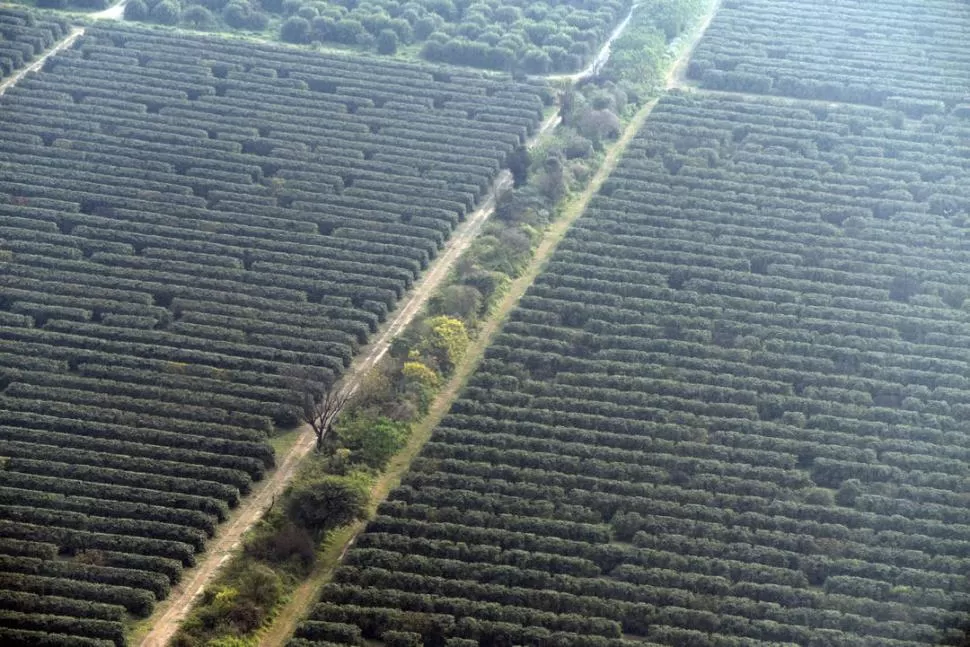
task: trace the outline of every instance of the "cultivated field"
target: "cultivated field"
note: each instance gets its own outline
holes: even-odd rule
[[[539,87],[439,68],[312,54],[248,43],[155,35],[137,30],[92,28],[76,47],[51,59],[44,72],[25,78],[0,99],[0,530],[0,643],[93,645],[104,639],[122,645],[122,614],[146,615],[203,548],[207,537],[274,460],[266,434],[295,422],[303,376],[326,384],[339,374],[487,189],[508,155],[537,127],[543,106]]]
[[[677,91],[661,101],[596,199],[570,231],[403,482],[358,541],[291,645],[391,645],[690,646],[780,645],[909,647],[960,643],[970,607],[970,513],[966,512],[970,487],[970,250],[970,125],[959,108],[964,89],[966,3],[924,3],[921,21],[896,4],[780,3],[803,23],[774,20],[775,3],[725,3],[691,68],[706,87],[733,92]],[[937,65],[925,58],[919,73],[905,69],[917,37],[935,28]],[[879,97],[847,92],[869,77]],[[864,24],[887,39],[842,31]],[[757,97],[772,92],[824,102]],[[811,90],[798,90],[782,77],[796,79]]]
[[[662,98],[610,177],[566,236],[409,472],[347,554],[290,647],[775,647],[919,647],[963,644],[970,605],[970,113],[969,4],[959,1],[725,0],[688,70],[700,88],[685,87]],[[541,84],[435,66],[116,27],[93,27],[75,44],[14,85],[0,99],[0,645],[124,646],[131,616],[146,616],[194,562],[220,522],[275,462],[268,436],[298,421],[302,389],[337,379],[535,130],[553,94]],[[307,41],[351,29],[365,47],[423,24],[425,56],[478,65],[490,55],[512,57],[499,65],[543,73],[585,60],[576,44],[599,42],[630,6],[624,3],[456,4],[431,0],[410,5],[382,2],[359,9],[262,3],[262,9],[307,22]],[[144,10],[183,17],[191,8],[160,0]],[[54,27],[31,42],[48,49],[59,35]]]
[[[965,2],[946,0],[871,2],[867,0],[726,0],[691,61],[690,76],[707,88],[879,105],[900,109],[914,117],[941,112],[966,99],[970,87],[970,50],[966,45],[970,26],[970,13]]]

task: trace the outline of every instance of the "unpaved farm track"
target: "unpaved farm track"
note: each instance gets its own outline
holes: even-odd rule
[[[239,545],[243,535],[255,525],[293,478],[301,461],[315,446],[316,438],[311,427],[306,425],[300,429],[299,441],[280,460],[279,465],[243,500],[229,521],[218,528],[215,538],[209,542],[196,567],[188,571],[185,579],[173,588],[169,598],[159,606],[156,615],[148,619],[151,628],[141,641],[141,647],[164,647],[174,635],[196,599]],[[459,258],[475,239],[494,209],[497,196],[508,190],[512,182],[510,173],[504,169],[498,176],[480,206],[452,234],[445,247],[410,291],[378,334],[357,356],[343,378],[344,388],[353,393],[387,352],[393,339],[404,330],[420,312],[430,297],[445,280]],[[529,143],[530,148],[559,121],[556,113],[544,121]]]
[[[685,88],[688,84],[687,77],[687,72],[690,59],[714,18],[722,0],[713,0],[709,8],[701,18],[699,23],[693,30],[688,44],[680,54],[671,66],[666,76],[665,88],[669,91]]]
[[[74,27],[69,34],[56,44],[39,58],[15,73],[11,76],[0,83],[0,95],[4,94],[8,88],[13,86],[28,74],[41,69],[48,58],[70,47],[85,32],[84,28],[78,27]]]

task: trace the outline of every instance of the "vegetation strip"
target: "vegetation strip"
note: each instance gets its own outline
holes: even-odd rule
[[[575,220],[581,216],[589,201],[609,176],[630,140],[645,121],[656,102],[652,100],[638,110],[629,121],[618,141],[610,144],[594,175],[578,196],[570,197],[561,208],[561,213],[545,231],[527,266],[513,281],[499,302],[489,309],[487,318],[479,328],[465,358],[437,396],[428,414],[422,418],[406,448],[395,457],[391,465],[380,477],[371,491],[372,500],[378,505],[406,472],[412,459],[416,456],[480,361],[482,354],[518,301],[528,288]],[[356,537],[366,527],[363,521],[343,529],[331,536],[319,562],[313,572],[297,589],[259,641],[264,647],[282,645],[292,633],[299,618],[324,585],[332,578],[334,571]],[[667,86],[673,85],[675,75],[682,67],[675,64],[689,55],[689,49],[706,27],[708,16],[704,16],[695,33],[693,41],[672,64],[668,60]]]
[[[211,582],[226,559],[238,551],[241,539],[282,494],[296,473],[300,463],[315,447],[316,439],[308,423],[299,429],[298,440],[284,455],[280,467],[270,473],[264,486],[241,504],[236,520],[221,528],[210,551],[213,555],[198,566],[190,585],[176,589],[177,594],[159,606],[162,613],[147,619],[143,624],[150,631],[138,641],[146,647],[166,645],[205,587]],[[507,171],[498,177],[482,204],[455,232],[442,252],[410,292],[393,317],[381,328],[380,335],[363,348],[341,382],[342,387],[349,392],[356,391],[380,362],[392,343],[421,311],[429,298],[445,279],[462,253],[471,243],[494,210],[495,194],[507,189],[509,179]],[[546,132],[556,117],[552,116],[543,123],[535,137]]]
[[[513,281],[502,298],[490,312],[469,348],[465,358],[439,393],[428,413],[417,426],[407,447],[397,456],[372,489],[371,496],[373,502],[379,505],[405,474],[436,426],[447,413],[451,404],[480,362],[484,352],[522,296],[535,278],[571,225],[582,213],[587,203],[606,179],[633,135],[649,114],[655,102],[650,102],[639,111],[630,122],[620,140],[610,145],[608,153],[587,188],[564,207],[563,214],[547,229],[524,273]],[[317,567],[307,580],[299,586],[268,632],[258,643],[264,647],[275,647],[284,644],[292,634],[300,617],[319,594],[321,587],[331,579],[334,571],[358,534],[364,530],[367,521],[361,521],[333,537]]]
[[[434,335],[436,320],[446,321],[449,317],[435,316],[436,312],[456,317],[462,321],[450,320],[459,327],[468,326],[475,340],[475,348],[481,347],[482,325],[490,327],[495,325],[491,316],[482,324],[473,311],[483,309],[491,313],[504,302],[508,308],[508,300],[501,300],[507,288],[500,288],[498,292],[484,290],[481,280],[483,267],[518,267],[519,263],[509,249],[499,254],[508,260],[499,260],[490,249],[489,239],[514,234],[519,227],[523,231],[532,231],[529,221],[539,214],[528,215],[533,208],[537,200],[559,201],[560,194],[555,181],[550,183],[549,160],[556,159],[552,153],[545,153],[548,146],[536,152],[532,164],[537,174],[528,185],[506,196],[513,199],[501,201],[499,221],[490,224],[485,234],[466,254],[467,258],[462,260],[460,266],[464,268],[452,276],[447,287],[441,287],[432,302],[431,312],[424,315],[427,325],[418,319],[406,334],[397,340],[399,359],[393,360],[376,372],[378,379],[401,385],[388,391],[383,395],[378,395],[373,387],[363,386],[365,400],[379,402],[379,408],[398,411],[394,415],[400,419],[400,403],[395,404],[403,395],[405,403],[413,398],[413,393],[407,384],[415,379],[414,366],[429,374],[438,372],[449,362],[447,350],[444,355],[435,354],[422,358],[429,341],[427,335]],[[250,583],[245,574],[259,569],[275,571],[278,579],[284,583],[284,591],[292,586],[285,584],[295,576],[279,556],[269,557],[264,548],[257,547],[279,542],[284,535],[292,534],[292,529],[285,517],[274,511],[257,529],[247,541],[247,548],[230,562],[219,579],[214,583],[177,638],[180,645],[216,639],[220,631],[228,631],[234,624],[228,620],[234,612],[233,607],[252,598],[238,587],[249,589]],[[299,585],[293,593],[294,597],[281,611],[281,617],[276,618],[276,611],[272,612],[269,639],[261,629],[255,635],[262,635],[261,641],[273,640],[272,636],[284,636],[287,632],[280,628],[280,622],[285,626],[293,625],[300,611],[301,600],[304,607],[308,593],[319,586],[319,580],[332,570],[333,565],[344,549],[340,549],[354,534],[344,529],[331,532],[321,558],[309,576],[310,581]],[[340,429],[335,430],[343,438],[351,429],[389,427],[390,421],[381,422],[380,415],[368,414],[364,409],[374,411],[375,404],[364,406],[354,405],[354,411],[345,413]],[[570,222],[581,213],[583,202],[607,175],[601,166],[591,185],[584,181],[579,205],[571,199],[565,207],[559,206],[555,210],[565,210],[570,216],[558,218],[548,232],[561,235]],[[302,492],[315,473],[339,472],[344,474],[350,465],[342,458],[335,463],[315,457],[303,468],[304,478],[297,476],[297,490]],[[405,453],[416,451],[430,429],[428,419],[422,418],[415,424],[419,430],[417,444],[413,436]],[[575,119],[580,130],[584,133],[584,115],[592,114],[592,107],[579,107],[571,102],[570,119]],[[380,474],[372,486],[372,497],[382,497],[389,480],[388,474]],[[578,136],[573,128],[566,128],[566,134],[556,138],[563,146],[574,147]],[[550,242],[556,239],[554,235],[537,242],[540,256],[548,254]],[[518,269],[513,269],[516,289],[524,289],[523,280],[518,278],[529,268],[525,265]],[[605,162],[608,168],[615,163],[618,154],[616,146],[609,146]],[[671,66],[666,53],[660,52],[654,64],[659,69],[661,57],[667,57],[670,78],[679,66]],[[285,508],[296,495],[290,492],[280,504]],[[408,462],[399,456],[394,461],[399,471]],[[649,19],[640,19],[637,25],[644,29],[652,25]],[[644,118],[647,111],[641,111],[633,117],[636,124]],[[308,418],[313,419],[325,413],[316,407]],[[422,408],[421,402],[427,402],[427,396],[419,395],[416,403]],[[592,85],[593,98],[603,93]],[[341,441],[334,441],[328,452],[341,445]],[[556,116],[546,121],[549,126],[555,124]],[[523,220],[516,225],[517,220],[501,222],[511,217]],[[476,294],[472,301],[467,301],[469,292]],[[581,95],[577,95],[577,102],[588,101]],[[469,311],[467,303],[478,304]],[[411,421],[411,414],[405,414],[404,420]],[[550,156],[544,164],[542,156],[547,154]],[[516,246],[507,241],[502,247]],[[627,136],[632,136],[632,130],[626,130]],[[452,380],[452,389],[459,383]],[[697,9],[685,11],[686,16]],[[415,383],[419,392],[424,388]],[[240,636],[238,627],[233,633]],[[685,17],[671,19],[685,21]],[[247,634],[252,630],[243,630],[243,635]],[[378,442],[373,437],[369,443]],[[622,91],[617,96],[626,96]],[[442,399],[438,398],[434,401],[440,403]],[[230,604],[229,599],[238,600]],[[303,574],[296,574],[298,580]],[[425,326],[431,326],[422,332]],[[357,447],[351,442],[350,447]]]
[[[519,0],[485,3],[453,2],[449,0],[410,3],[406,7],[396,2],[381,0],[362,4],[332,1],[313,2],[269,0],[253,6],[236,0],[225,4],[193,0],[130,0],[125,9],[125,19],[186,28],[257,34],[262,38],[276,38],[289,43],[333,46],[388,55],[403,53],[434,62],[540,75],[577,72],[595,57],[599,47],[630,12],[631,0],[600,0],[594,3],[554,1],[533,4]]]

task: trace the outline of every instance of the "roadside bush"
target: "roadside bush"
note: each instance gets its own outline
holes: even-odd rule
[[[411,433],[410,425],[406,422],[395,421],[384,417],[375,418],[367,415],[361,415],[337,426],[336,430],[342,446],[351,452],[350,459],[351,463],[360,463],[379,470],[383,469],[394,454],[404,447]]]
[[[156,23],[168,25],[173,25],[179,23],[180,11],[179,7],[175,2],[168,0],[164,0],[154,6],[149,13],[149,20]]]
[[[345,477],[326,477],[320,480],[291,491],[287,512],[290,519],[319,538],[331,530],[350,523],[364,516],[369,496],[361,485]]]

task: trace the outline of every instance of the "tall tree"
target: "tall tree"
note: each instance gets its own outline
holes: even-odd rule
[[[514,188],[518,188],[524,185],[528,179],[530,159],[528,149],[524,146],[519,146],[509,154],[508,161],[508,166],[512,175]]]
[[[332,430],[332,426],[352,395],[352,389],[341,380],[334,382],[329,389],[322,393],[311,380],[305,379],[302,386],[302,397],[301,420],[312,427],[316,437],[316,451],[321,452],[324,446],[324,441]]]

